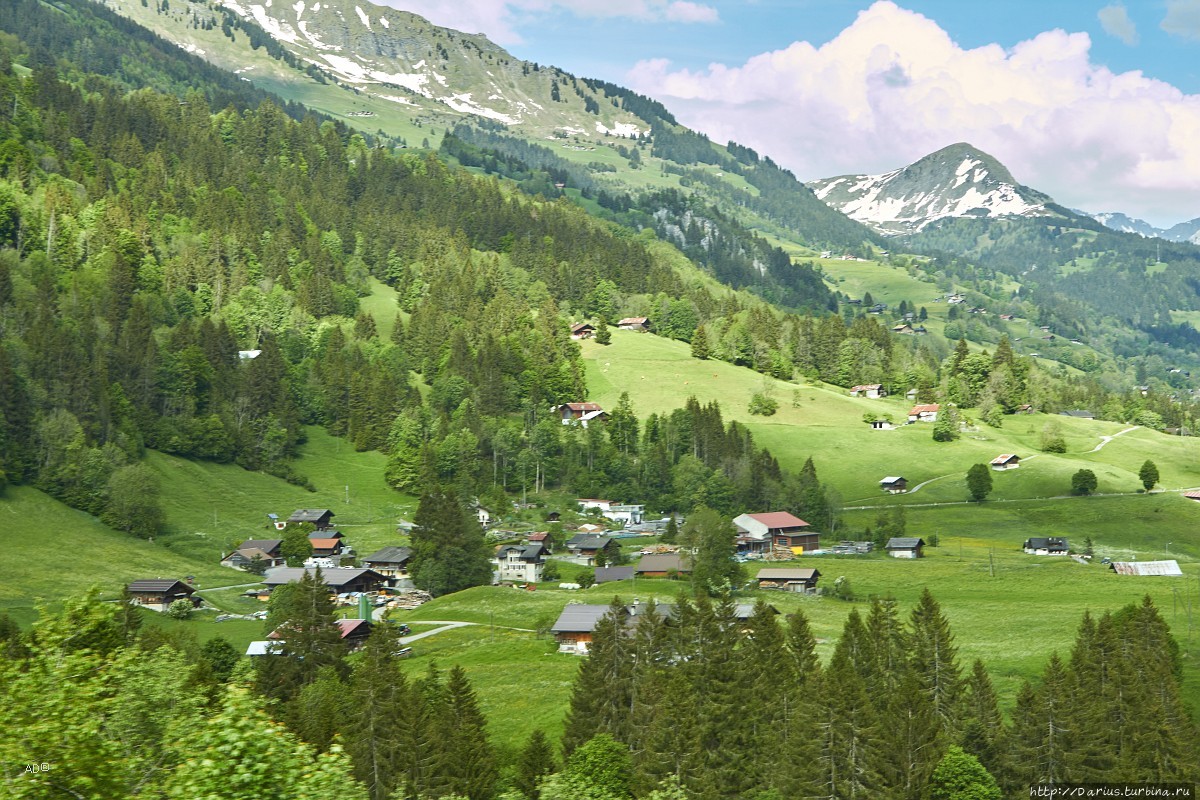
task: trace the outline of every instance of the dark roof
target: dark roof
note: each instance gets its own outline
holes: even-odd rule
[[[278,549],[282,543],[282,539],[267,539],[263,540],[257,539],[247,539],[239,546],[238,550],[257,549],[270,553]]]
[[[1031,537],[1025,541],[1024,548],[1033,549],[1059,549],[1064,550],[1069,549],[1067,539],[1062,537]]]
[[[173,579],[144,579],[131,582],[127,588],[130,593],[144,593],[163,594],[181,591],[189,595],[194,592],[195,588],[182,581]]]
[[[336,515],[329,509],[298,509],[289,517],[288,522],[316,522],[327,515],[331,517]]]
[[[322,577],[329,588],[335,590],[351,583],[365,575],[380,582],[386,582],[386,578],[373,570],[364,568],[335,568],[322,570]],[[315,568],[302,568],[280,567],[267,572],[262,582],[270,586],[300,581],[306,572],[315,573]]]
[[[595,573],[595,582],[598,584],[616,581],[632,579],[636,568],[629,566],[624,567],[606,567],[596,568]]]
[[[637,573],[656,572],[667,572],[673,570],[677,572],[690,572],[690,567],[678,553],[644,555],[635,569]]]
[[[393,546],[386,546],[372,554],[363,558],[363,563],[377,563],[402,564],[406,562],[411,558],[412,552],[411,547]]]
[[[1067,410],[1058,413],[1061,415],[1079,418],[1094,418],[1094,414],[1092,412],[1085,410]]]
[[[764,568],[759,571],[756,577],[758,581],[769,580],[798,581],[807,581],[819,578],[820,574],[818,570],[811,568]]]
[[[921,538],[911,537],[894,537],[888,540],[885,549],[914,549],[920,546],[924,546],[925,542]]]
[[[541,544],[534,544],[532,545],[514,545],[504,546],[499,549],[496,554],[497,559],[505,559],[510,551],[518,551],[520,560],[527,561],[536,562],[540,560],[544,549]]]
[[[577,534],[567,542],[567,547],[571,549],[592,550],[598,550],[603,548],[611,541],[611,537],[607,535],[585,534]]]
[[[567,604],[551,629],[553,633],[567,632],[592,632],[598,622],[610,609],[609,604]],[[624,607],[627,622],[632,622],[646,613],[650,604],[636,603]],[[734,609],[734,618],[745,621],[754,615],[754,604],[735,604]],[[654,605],[656,614],[665,617],[672,617],[676,614],[674,604],[659,603]],[[768,609],[775,614],[779,613],[775,607],[768,605]]]

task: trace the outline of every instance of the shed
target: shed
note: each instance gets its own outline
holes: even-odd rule
[[[653,554],[643,556],[635,569],[636,574],[645,577],[666,577],[670,574],[687,574],[691,572],[689,562],[677,553],[668,553],[664,554]]]
[[[907,480],[902,476],[888,476],[880,481],[880,486],[883,491],[893,494],[903,493],[907,492]]]
[[[1183,574],[1177,560],[1162,560],[1160,561],[1130,562],[1112,562],[1110,568],[1119,575],[1154,576],[1182,576]]]
[[[906,558],[911,559],[923,557],[922,549],[926,543],[921,538],[909,537],[894,537],[888,540],[885,548],[892,557],[899,558]]]
[[[756,575],[760,589],[778,589],[801,593],[810,593],[815,591],[820,574],[818,570],[809,568],[764,568]]]
[[[599,584],[630,579],[634,577],[635,573],[635,567],[629,566],[621,567],[608,567],[596,568],[595,573],[595,583]]]
[[[330,527],[331,523],[331,518],[336,515],[329,509],[297,509],[287,520],[288,524],[309,523],[314,524],[318,530],[324,530]]]
[[[1018,468],[1020,464],[1020,457],[1014,454],[1002,454],[994,459],[990,462],[992,469],[997,471],[1001,471]]]

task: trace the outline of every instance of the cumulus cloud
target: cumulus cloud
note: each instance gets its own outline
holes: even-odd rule
[[[1194,201],[1200,189],[1200,95],[1185,95],[1172,85],[1132,72],[1116,74],[1089,61],[1091,41],[1087,34],[1050,30],[1008,49],[995,44],[964,50],[932,20],[883,0],[860,13],[853,25],[820,47],[801,40],[782,50],[756,55],[740,66],[713,64],[701,72],[674,68],[665,60],[641,61],[628,76],[632,88],[664,101],[681,121],[720,142],[734,140],[763,152],[806,179],[894,169],[953,142],[967,141],[1002,160],[1022,182],[1047,192],[1066,205],[1093,210],[1122,210],[1157,222],[1175,222],[1200,215]]]
[[[1167,0],[1167,12],[1160,26],[1165,31],[1171,34],[1190,39],[1200,39],[1200,0]]]
[[[1120,4],[1112,4],[1101,9],[1097,15],[1105,32],[1119,39],[1126,44],[1132,46],[1137,44],[1139,40],[1138,32],[1135,24],[1129,16],[1126,8]]]
[[[392,7],[418,14],[439,25],[470,33],[483,33],[501,45],[521,44],[524,40],[520,34],[521,25],[536,16],[554,12],[565,12],[584,18],[624,18],[644,22],[711,23],[719,22],[719,13],[715,7],[685,0],[459,0],[449,3],[444,0],[379,0]]]

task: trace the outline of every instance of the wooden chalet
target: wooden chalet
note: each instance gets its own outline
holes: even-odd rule
[[[869,385],[859,385],[851,388],[849,394],[853,397],[865,397],[869,399],[878,399],[886,396],[886,392],[881,384],[871,384]]]
[[[411,547],[393,546],[386,546],[362,559],[363,567],[370,569],[388,578],[408,578],[407,566],[412,556]]]
[[[892,494],[907,493],[907,479],[902,476],[888,476],[880,480],[880,486],[883,491]]]
[[[1069,555],[1070,550],[1068,540],[1063,537],[1031,537],[1023,542],[1023,550],[1026,554],[1037,555]]]
[[[250,539],[242,542],[238,549],[221,559],[221,565],[237,569],[246,570],[256,558],[268,568],[286,565],[286,561],[280,554],[282,539]]]
[[[649,332],[649,320],[645,317],[631,317],[621,319],[618,323],[618,329],[645,332]]]
[[[584,533],[580,533],[570,539],[565,545],[572,556],[583,560],[586,565],[593,565],[598,552],[606,547],[612,539],[610,536]]]
[[[935,422],[940,408],[939,404],[920,404],[912,406],[908,414],[908,422]]]
[[[990,465],[993,470],[1000,471],[1015,469],[1020,466],[1020,457],[1014,454],[1002,454],[991,461]]]
[[[579,340],[591,338],[595,335],[595,327],[589,323],[585,322],[581,322],[572,325],[570,329],[570,338]]]
[[[344,552],[345,548],[339,535],[338,537],[310,536],[309,541],[313,548],[312,557],[334,557],[339,556]]]
[[[924,539],[913,537],[894,537],[889,539],[885,547],[889,555],[895,558],[902,558],[911,559],[923,557],[922,549],[925,545]]]
[[[180,599],[185,599],[198,606],[199,598],[192,599],[196,588],[183,581],[174,579],[145,579],[134,581],[127,585],[127,590],[134,602],[142,607],[159,612],[165,612],[172,603]]]
[[[815,593],[820,574],[818,570],[810,568],[764,568],[758,572],[756,578],[760,589],[776,589],[800,593]]]
[[[732,521],[737,531],[737,547],[739,551],[749,553],[766,553],[773,552],[775,548],[783,548],[796,555],[819,548],[819,534],[812,530],[808,523],[787,512],[776,512],[749,514],[741,514]]]
[[[599,404],[591,402],[583,402],[579,403],[564,403],[551,409],[559,414],[561,420],[564,425],[575,423],[585,427],[592,421],[603,421],[607,418],[607,414]]]
[[[691,574],[690,563],[684,557],[677,553],[644,555],[635,569],[635,574],[642,577],[666,578],[675,575]]]
[[[287,520],[287,524],[311,523],[319,530],[325,530],[331,527],[331,518],[335,515],[333,511],[329,509],[297,509]]]

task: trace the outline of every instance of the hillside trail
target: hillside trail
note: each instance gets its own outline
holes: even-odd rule
[[[1110,436],[1101,436],[1101,442],[1089,452],[1097,452],[1110,442],[1117,437],[1137,429],[1139,426],[1135,425]]]

